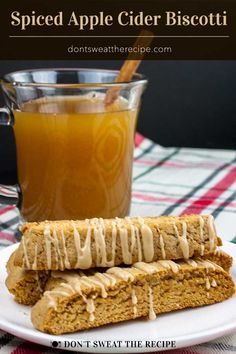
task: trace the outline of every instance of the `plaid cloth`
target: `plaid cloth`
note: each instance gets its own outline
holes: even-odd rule
[[[196,213],[210,213],[215,217],[218,230],[223,239],[236,242],[236,152],[227,150],[215,150],[184,148],[165,148],[137,134],[134,156],[133,187],[131,215],[178,215]],[[8,186],[0,186],[0,247],[7,246],[17,241],[17,228],[20,221],[20,215],[15,205],[17,198],[16,188]],[[60,351],[23,341],[7,333],[0,331],[0,354],[6,353],[17,354],[34,354],[59,353]],[[236,335],[224,337],[211,342],[184,349],[174,350],[173,354],[182,354],[236,353]]]

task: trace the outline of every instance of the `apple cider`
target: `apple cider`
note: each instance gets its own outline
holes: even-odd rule
[[[28,102],[24,104],[20,111],[14,111],[15,122],[14,126],[17,154],[18,178],[22,194],[21,212],[26,221],[32,221],[66,219],[81,219],[95,217],[111,218],[116,216],[123,217],[128,214],[130,203],[134,138],[137,110],[129,110],[125,99],[119,99],[105,107],[103,95],[91,94],[83,96],[66,96],[48,97]]]

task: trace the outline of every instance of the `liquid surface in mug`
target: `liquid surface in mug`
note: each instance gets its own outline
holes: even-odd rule
[[[39,99],[24,104],[20,111],[14,111],[15,120],[14,131],[16,140],[18,173],[18,178],[23,196],[21,212],[26,221],[32,221],[64,219],[81,219],[95,217],[123,217],[128,214],[130,202],[134,136],[137,110],[128,110],[126,101],[119,99],[109,106],[104,106],[104,96],[99,96],[94,94],[94,96],[64,96]]]

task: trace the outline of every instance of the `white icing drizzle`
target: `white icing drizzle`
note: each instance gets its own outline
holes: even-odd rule
[[[95,320],[94,311],[95,313],[95,308],[93,299],[87,299],[86,304],[86,310],[89,314],[89,321],[92,322]]]
[[[51,230],[49,225],[46,224],[44,228],[44,233],[46,249],[46,253],[47,265],[51,264],[52,266],[52,244],[55,256],[54,260],[55,264],[55,268],[60,269],[62,269],[70,267],[65,244],[64,232],[61,229],[62,239],[62,247],[64,251],[64,260],[63,262],[63,257],[60,250],[60,246],[57,231],[56,226]],[[52,267],[48,267],[49,270]]]
[[[215,240],[216,234],[214,226],[214,219],[212,215],[209,215],[208,218],[208,223],[209,237],[210,251],[213,251],[215,246]]]
[[[55,299],[52,295],[68,296],[71,292],[71,294],[78,292],[86,304],[86,310],[89,314],[89,321],[94,321],[95,317],[94,315],[95,309],[93,299],[88,298],[82,293],[81,289],[81,285],[84,285],[89,287],[90,288],[94,286],[94,283],[91,279],[85,276],[83,277],[87,279],[82,279],[79,275],[75,273],[71,274],[68,272],[52,272],[52,277],[57,278],[61,278],[67,281],[69,283],[64,283],[60,284],[60,287],[63,287],[69,290],[69,293],[61,290],[57,290],[47,291],[44,294],[49,297],[49,302],[48,306],[50,307],[54,307],[54,309],[56,305],[56,301]],[[101,284],[99,284],[99,285],[101,289]],[[95,285],[98,285],[97,282]]]
[[[137,232],[135,225],[133,225],[130,218],[129,217],[125,217],[125,221],[129,224],[130,230],[130,237],[131,241],[130,251],[128,246],[129,244],[129,239],[125,240],[127,243],[127,244],[124,251],[126,251],[127,257],[130,261],[126,264],[132,264],[133,263],[132,258],[133,260],[133,255],[135,248],[136,244],[137,245],[138,253],[138,258],[141,251],[141,256],[142,258],[142,253],[140,245],[140,239],[137,238],[138,233]],[[119,226],[120,219],[116,218],[117,221],[119,221],[117,225]],[[123,254],[123,250],[122,241],[121,239],[122,254]],[[123,261],[126,263],[125,260]],[[139,239],[139,243],[138,241]],[[123,258],[124,260],[124,257]]]
[[[144,259],[146,262],[150,262],[153,260],[154,254],[154,250],[153,233],[151,229],[148,225],[146,225],[143,218],[139,217],[138,216],[138,220],[139,222],[141,227],[140,232],[141,230],[142,239],[143,251]]]
[[[203,217],[199,215],[199,219],[200,233],[200,238],[201,242],[200,249],[200,255],[203,256],[204,254],[205,249],[204,242],[204,221]]]
[[[130,253],[131,251],[131,256],[132,256],[136,245],[137,247],[137,249],[138,261],[142,261],[143,257],[142,255],[142,251],[140,237],[139,231],[138,227],[134,224],[132,223],[132,219],[129,217],[125,217],[125,219],[130,226],[131,238],[131,248]],[[121,220],[117,218],[116,218],[116,220]]]
[[[97,261],[96,264],[98,266],[106,267],[107,265],[106,243],[105,240],[105,224],[103,220],[103,219],[100,218],[99,220],[96,218],[90,220],[94,227],[94,234],[96,250]]]
[[[68,254],[65,241],[65,237],[63,228],[59,231],[61,231],[62,244],[64,256],[64,260],[65,268],[67,269],[71,269],[71,266],[68,258]],[[50,269],[49,267],[48,269]]]
[[[45,240],[47,265],[48,269],[51,269],[52,263],[52,246],[53,244],[54,255],[55,255],[54,259],[55,265],[54,267],[57,269],[62,269],[66,268],[70,270],[71,266],[69,262],[67,251],[65,243],[65,238],[63,229],[60,229],[61,235],[61,242],[64,256],[64,260],[63,262],[63,257],[60,250],[59,238],[58,237],[56,226],[51,230],[49,225],[47,224],[46,224],[43,231]]]
[[[134,280],[134,276],[128,271],[127,271],[124,269],[118,267],[114,267],[109,269],[108,268],[107,273],[110,274],[117,276],[120,280],[121,279],[125,281],[131,280],[132,281]]]
[[[130,249],[131,255],[131,260],[132,262],[132,257],[136,244],[137,244],[136,233],[134,225],[132,224],[130,218],[126,218],[126,220],[128,220],[130,226],[130,230],[131,244],[131,251]]]
[[[154,310],[153,299],[153,293],[151,288],[149,285],[148,289],[149,295],[148,293],[149,297],[149,320],[154,320],[156,319],[156,315]]]
[[[27,268],[30,268],[30,263],[28,258],[27,247],[27,240],[26,242],[24,235],[22,238],[23,252],[24,254],[23,261]]]
[[[128,231],[127,230],[124,226],[120,226],[119,224],[118,229],[119,227],[119,231],[121,246],[123,260],[125,264],[131,264],[132,262],[132,255],[130,250],[129,249]]]
[[[177,273],[179,271],[180,265],[174,262],[175,261],[168,260],[164,260],[162,261],[158,261],[159,264],[163,266],[163,267],[167,269],[170,269],[174,272],[172,273]]]
[[[92,264],[91,245],[91,226],[88,221],[88,219],[86,219],[87,228],[87,232],[83,247],[81,245],[81,238],[79,232],[76,227],[75,223],[72,220],[71,222],[73,229],[74,241],[77,254],[77,261],[75,265],[75,268],[86,269],[90,268]]]
[[[211,283],[212,288],[213,287],[217,287],[217,283],[214,278]]]
[[[55,295],[61,297],[59,296],[64,296],[66,297],[70,294],[66,291],[60,290],[49,290],[51,291],[46,291],[44,292],[44,296],[48,297],[49,301],[48,306],[51,307],[56,308],[57,302],[57,297],[56,299]]]
[[[61,284],[60,285],[60,286],[65,288],[69,290],[71,294],[74,294],[75,291],[73,287],[71,287],[73,286],[67,283],[63,283]]]
[[[57,269],[60,268],[59,260],[59,256],[58,251],[60,254],[60,250],[58,248],[58,244],[57,233],[55,232],[55,228],[53,228],[52,231],[52,235],[50,235],[50,240],[54,247],[55,259],[56,266],[55,266]]]
[[[201,265],[209,269],[210,269],[214,270],[219,267],[219,268],[223,269],[214,263],[208,260],[204,260],[199,258],[197,260],[199,265]]]
[[[141,262],[143,258],[142,253],[142,251],[141,244],[139,231],[137,226],[134,226],[135,230],[136,239],[137,241],[138,257],[138,261]]]
[[[209,290],[211,286],[208,276],[206,279],[206,289]]]
[[[79,274],[75,273],[72,273],[68,271],[62,271],[64,272],[57,271],[53,271],[52,270],[51,275],[52,278],[56,278],[64,280],[71,285],[72,289],[73,289],[73,293],[77,291],[81,294],[80,284],[79,279],[80,281],[80,277]],[[64,283],[63,283],[59,286],[63,286]]]
[[[53,307],[54,309],[56,308],[56,304],[57,304],[56,300],[51,291],[45,291],[44,293],[44,297],[45,295],[48,299],[48,307]]]
[[[81,278],[80,277],[79,282],[75,283],[75,282],[71,285],[66,283],[59,285],[67,289],[73,294],[77,292],[79,292],[79,293],[86,305],[86,310],[89,314],[89,321],[92,322],[95,320],[94,311],[95,313],[95,308],[93,299],[89,298],[89,299],[83,294],[81,290],[80,285],[84,285],[89,287],[90,289],[91,287],[91,279],[90,279],[86,277],[88,279],[84,280]],[[70,294],[68,294],[64,296],[68,296]],[[76,277],[73,279],[76,280]]]
[[[177,227],[174,221],[173,223],[173,227],[176,235],[179,240],[180,235],[179,237],[179,232]]]
[[[187,238],[187,226],[186,222],[182,222],[182,236],[179,235],[179,232],[177,227],[175,223],[173,223],[173,226],[177,237],[179,241],[180,246],[184,259],[188,259],[189,257],[189,246]]]
[[[214,255],[220,256],[220,255],[224,254],[224,251],[220,250],[222,249],[217,249],[217,247],[214,252]]]
[[[159,269],[163,267],[158,267],[158,263],[150,263],[152,264],[142,262],[138,262],[134,264],[133,267],[138,269],[146,273],[151,274],[158,272],[158,270],[161,270]]]
[[[187,238],[187,226],[186,222],[182,222],[182,228],[183,232],[181,240],[182,240],[183,246],[182,246],[184,258],[187,259],[189,258],[189,246]]]
[[[111,249],[112,253],[111,260],[107,262],[107,266],[109,267],[114,266],[115,262],[116,250],[116,246],[117,230],[116,225],[114,221],[112,223],[112,251]]]
[[[109,286],[114,287],[116,283],[117,279],[113,276],[109,274],[105,273],[95,273],[96,278],[98,278],[105,286]]]
[[[107,293],[105,287],[105,285],[102,280],[98,279],[96,279],[96,273],[95,276],[91,277],[83,276],[80,280],[82,284],[84,280],[86,283],[86,285],[97,286],[101,289],[101,292],[102,298],[106,298],[107,297]]]
[[[191,259],[187,259],[189,260],[185,260],[187,264],[191,265],[193,268],[196,268],[198,264],[197,263],[197,262]]]
[[[35,270],[37,270],[37,250],[38,246],[39,245],[35,244],[35,251],[34,260],[32,265],[32,269]]]
[[[45,244],[46,251],[47,267],[49,269],[51,269],[51,260],[52,262],[51,255],[51,236],[50,229],[49,225],[46,224],[44,228],[44,232]]]
[[[200,255],[203,256],[204,254],[205,249],[205,245],[203,244],[201,244],[200,247]]]
[[[57,256],[57,260],[59,267],[59,269],[63,270],[64,268],[63,258],[61,254],[59,243],[59,240],[57,236],[57,231],[56,227],[54,227],[53,232],[53,241],[55,249],[55,253]]]
[[[70,283],[75,292],[78,291],[81,293],[80,286],[81,285],[94,289],[96,286],[100,288],[102,297],[105,298],[107,297],[107,292],[105,288],[105,286],[111,285],[114,286],[116,282],[116,278],[113,277],[109,275],[101,273],[96,273],[91,276],[87,276],[82,272],[78,273],[60,272],[53,271],[51,276],[55,278],[59,278],[63,279],[69,283]]]
[[[131,296],[132,303],[133,309],[133,317],[135,318],[137,315],[137,306],[138,300],[134,289],[132,289]]]
[[[162,257],[164,260],[166,257],[166,255],[164,242],[162,234],[160,234],[160,245]]]

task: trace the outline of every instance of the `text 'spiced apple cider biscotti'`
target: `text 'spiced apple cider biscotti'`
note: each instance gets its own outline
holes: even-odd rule
[[[149,262],[160,260],[188,259],[192,257],[202,256],[215,251],[217,246],[222,244],[216,233],[213,216],[209,215],[187,215],[178,217],[171,216],[153,217],[132,217],[109,219],[94,218],[81,221],[48,221],[36,223],[26,223],[21,228],[23,235],[20,245],[15,256],[15,265],[26,269],[37,270],[88,269],[92,267],[111,267],[122,264],[130,265],[136,262]]]
[[[87,217],[100,217],[105,215],[111,218],[117,216],[123,217],[129,213],[131,193],[132,170],[134,139],[137,115],[137,108],[131,109],[125,99],[119,98],[109,105],[105,105],[105,96],[94,91],[86,95],[46,97],[27,102],[21,107],[21,111],[14,111],[15,123],[13,127],[16,139],[18,166],[18,176],[23,196],[21,212],[27,221],[70,219],[83,219]]]

